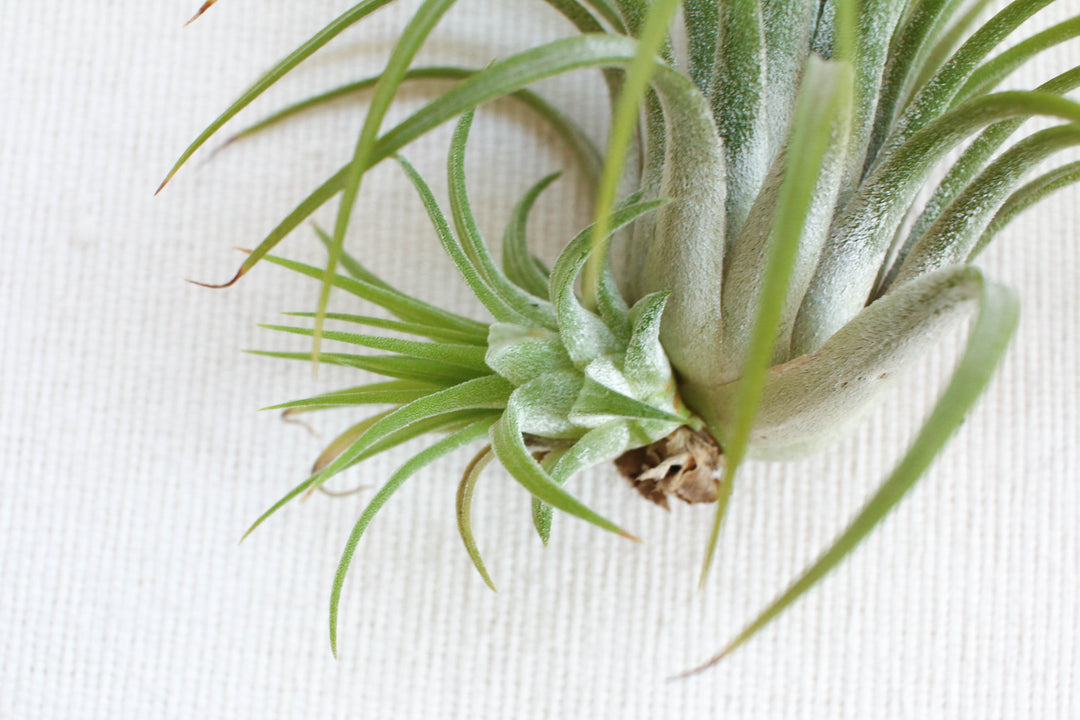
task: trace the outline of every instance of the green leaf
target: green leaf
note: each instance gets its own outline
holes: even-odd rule
[[[992,163],[941,215],[914,246],[903,264],[890,288],[895,288],[910,280],[951,264],[964,262],[973,249],[996,212],[1020,183],[1026,172],[1054,153],[1080,144],[1080,124],[1069,124],[1050,128],[1036,133],[1008,150]]]
[[[358,386],[343,390],[317,395],[306,399],[291,401],[263,408],[265,410],[273,410],[303,407],[327,408],[354,405],[377,404],[405,404],[438,390],[438,387],[397,380]]]
[[[575,154],[587,179],[591,181],[599,176],[602,159],[599,151],[586,134],[566,115],[531,90],[519,90],[509,95],[531,109],[547,122]],[[370,89],[377,83],[381,74],[344,85],[288,106],[232,136],[222,147],[267,129],[306,111],[315,109]],[[482,71],[454,66],[427,66],[408,69],[402,81],[425,80],[459,81],[468,79]]]
[[[608,219],[615,205],[619,184],[622,178],[628,151],[638,125],[639,109],[657,66],[656,55],[667,37],[667,29],[672,17],[679,6],[679,0],[656,0],[650,6],[639,36],[639,40],[614,109],[603,170],[600,178],[594,215],[594,244],[598,250],[609,234]],[[603,253],[597,253],[582,276],[582,294],[585,307],[591,309],[596,306],[597,285],[603,262]]]
[[[950,168],[930,199],[923,205],[923,210],[908,232],[907,238],[896,252],[890,251],[890,256],[895,254],[896,258],[887,262],[893,267],[877,284],[879,294],[893,282],[896,273],[916,242],[925,234],[948,206],[1003,145],[1025,123],[1025,118],[1021,117],[995,123],[986,128],[963,152]],[[1080,66],[1055,77],[1037,88],[1040,92],[1063,94],[1080,86]]]
[[[416,455],[399,468],[373,498],[363,512],[351,532],[341,557],[335,576],[330,598],[330,641],[333,654],[337,657],[337,620],[341,593],[347,573],[357,546],[361,537],[371,521],[389,498],[395,493],[406,480],[428,464],[484,436],[492,424],[492,420],[484,420],[472,424],[439,441]]]
[[[761,4],[756,0],[728,0],[720,4],[719,34],[712,83],[712,109],[726,153],[727,181],[726,232],[729,237],[735,235],[742,226],[768,169],[769,132],[765,116],[766,51],[764,45]]]
[[[452,387],[427,395],[397,409],[373,425],[354,442],[352,446],[321,471],[315,483],[321,484],[351,464],[374,443],[419,421],[448,413],[464,410],[500,410],[505,407],[513,389],[509,383],[498,376],[489,375],[484,377],[468,380]]]
[[[503,270],[509,280],[527,292],[545,300],[549,299],[548,294],[548,276],[543,273],[528,249],[526,238],[527,217],[540,193],[559,177],[560,173],[553,173],[546,176],[530,188],[514,208],[503,237],[502,254]]]
[[[358,279],[335,275],[333,281],[336,286],[360,298],[374,303],[405,321],[428,325],[434,330],[451,329],[468,334],[476,338],[478,342],[483,342],[487,334],[487,324],[469,319],[415,298],[395,289],[369,283]],[[266,256],[267,261],[310,277],[318,279],[322,277],[322,271],[313,266],[273,256]]]
[[[741,631],[722,651],[691,673],[700,671],[718,662],[752,637],[812,587],[845,558],[907,493],[928,468],[985,389],[1006,350],[1018,321],[1018,303],[1013,293],[1006,288],[987,282],[972,269],[976,273],[972,277],[978,287],[978,312],[963,354],[948,385],[908,451],[888,478],[829,549],[773,602]]]
[[[593,511],[559,486],[541,467],[526,448],[520,426],[520,416],[526,410],[522,405],[522,397],[529,393],[533,383],[541,383],[537,388],[543,392],[542,378],[514,391],[507,404],[507,409],[492,429],[491,440],[494,451],[499,460],[509,473],[536,498],[543,502],[601,528],[631,539],[638,540],[614,523]]]
[[[701,584],[705,581],[714,554],[730,492],[739,466],[744,457],[761,400],[785,308],[788,303],[788,291],[798,255],[805,222],[813,203],[837,127],[847,127],[851,108],[853,76],[850,65],[842,59],[825,63],[812,62],[808,66],[795,113],[790,147],[799,149],[787,157],[787,167],[781,184],[765,263],[758,290],[757,309],[746,350],[735,408],[735,419],[730,432],[723,436],[714,432],[713,436],[721,441],[726,461],[721,486],[723,492],[701,572]],[[838,31],[837,48],[842,54],[844,30]]]
[[[617,339],[600,319],[581,305],[574,292],[574,283],[591,255],[597,251],[603,252],[606,248],[606,241],[610,234],[643,215],[661,206],[661,200],[633,204],[617,210],[610,218],[606,218],[604,236],[597,235],[598,229],[596,225],[590,226],[573,238],[560,254],[554,265],[549,282],[549,296],[554,304],[558,318],[558,330],[564,346],[575,365],[582,367],[599,355],[620,350]]]
[[[412,165],[399,155],[397,160],[419,194],[442,246],[447,255],[454,264],[474,295],[498,322],[508,322],[520,324],[530,324],[528,319],[508,304],[487,281],[480,269],[451,230],[441,209],[430,188]]]
[[[323,335],[325,339],[347,343],[377,350],[382,350],[412,357],[420,358],[480,371],[488,371],[487,365],[483,362],[486,348],[475,345],[454,345],[447,343],[431,343],[380,336],[330,331],[325,331]],[[260,327],[281,332],[311,337],[315,331],[309,328],[263,324]]]
[[[398,355],[359,355],[340,353],[324,353],[321,361],[327,364],[345,366],[379,374],[388,377],[442,385],[449,384],[456,384],[490,373],[475,370],[460,366],[446,365],[437,361]],[[273,358],[298,360],[310,362],[311,356],[309,352],[284,352],[247,350],[248,353]]]
[[[448,182],[451,208],[455,226],[463,248],[478,273],[497,296],[514,312],[527,320],[526,324],[555,329],[557,325],[554,308],[548,300],[530,294],[514,284],[500,270],[492,257],[476,223],[468,197],[464,166],[467,141],[472,122],[474,111],[467,111],[461,118],[454,132],[448,157]]]
[[[375,86],[373,97],[357,141],[353,157],[347,168],[326,267],[322,279],[322,289],[317,303],[312,354],[313,360],[317,365],[324,321],[338,260],[342,250],[346,233],[364,173],[372,164],[372,152],[384,117],[392,102],[413,58],[442,16],[455,0],[426,0],[416,11],[399,37],[385,69]]]
[[[211,137],[232,118],[294,68],[342,32],[379,8],[388,4],[393,0],[366,0],[355,5],[325,27],[318,33],[278,63],[260,78],[212,123],[198,137],[182,154],[158,189],[160,191],[195,152]]]
[[[718,0],[684,0],[683,5],[684,22],[688,41],[689,67],[689,76],[705,97],[711,97],[710,91],[719,31],[719,17]]]
[[[1047,116],[1080,122],[1080,105],[1045,92],[1001,92],[968,101],[929,123],[876,167],[837,218],[797,317],[792,340],[792,357],[814,351],[833,333],[859,312],[867,303],[887,258],[891,242],[907,211],[934,166],[945,154],[973,132],[993,122],[1015,117]]]
[[[452,344],[464,344],[478,346],[484,346],[483,340],[474,333],[462,332],[449,328],[435,327],[423,324],[403,322],[368,316],[340,313],[326,313],[326,319],[347,322],[360,325],[410,334]],[[290,312],[282,314],[289,316],[298,317],[313,318],[316,314],[312,312]]]
[[[971,262],[990,242],[1001,230],[1018,215],[1053,192],[1080,181],[1080,161],[1075,161],[1053,170],[1032,181],[1013,193],[1003,206],[999,210],[967,258],[967,262]]]
[[[484,469],[493,458],[492,447],[489,445],[484,448],[470,461],[463,474],[456,497],[456,508],[459,532],[469,555],[475,567],[488,587],[493,591],[497,590],[484,564],[473,535],[471,523],[471,508],[472,498],[476,483]]]

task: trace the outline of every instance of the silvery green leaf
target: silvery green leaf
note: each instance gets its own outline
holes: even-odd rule
[[[572,371],[573,366],[557,333],[541,328],[533,328],[507,323],[493,323],[490,330],[485,361],[492,370],[516,385],[521,385],[541,375],[555,371]]]
[[[748,449],[751,457],[778,459],[796,457],[818,450],[846,434],[878,403],[880,397],[903,371],[931,352],[943,332],[956,326],[976,309],[984,281],[979,270],[968,265],[944,269],[920,278],[875,301],[829,339],[819,350],[770,369]],[[720,429],[721,436],[733,421],[732,410],[738,383],[708,389],[708,409],[703,413],[710,428]]]

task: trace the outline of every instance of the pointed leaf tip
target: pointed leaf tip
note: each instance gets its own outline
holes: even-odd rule
[[[188,278],[186,281],[194,285],[206,288],[215,289],[224,289],[230,287],[234,284],[246,273],[246,269],[242,267],[234,276],[232,279],[225,283],[221,284],[212,284],[194,280]]]
[[[197,20],[215,4],[216,4],[217,0],[206,0],[196,13],[184,24],[184,27],[189,26]]]

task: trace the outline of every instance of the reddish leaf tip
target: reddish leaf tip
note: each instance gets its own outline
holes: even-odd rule
[[[232,279],[225,283],[221,284],[211,284],[189,279],[186,281],[192,284],[202,287],[213,289],[222,289],[230,287],[234,284],[246,273],[246,269],[242,267],[235,275]]]
[[[217,2],[217,0],[207,0],[200,8],[184,25],[186,28],[197,20]]]

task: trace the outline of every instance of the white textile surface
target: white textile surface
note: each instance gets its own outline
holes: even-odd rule
[[[985,397],[914,492],[839,570],[747,646],[705,675],[679,683],[666,678],[709,657],[833,539],[901,454],[942,386],[961,336],[945,341],[854,437],[807,461],[773,465],[750,463],[734,494],[714,571],[700,593],[696,576],[712,517],[711,507],[653,508],[608,469],[574,479],[574,491],[646,539],[638,546],[562,516],[546,550],[531,531],[526,493],[504,473],[491,469],[478,487],[473,526],[500,593],[489,592],[472,568],[457,533],[453,500],[465,452],[415,477],[387,505],[361,542],[343,596],[338,660],[327,641],[327,600],[339,553],[370,490],[344,499],[315,498],[286,508],[238,547],[246,525],[301,478],[324,443],[351,421],[345,413],[316,418],[312,433],[257,408],[357,382],[355,374],[242,354],[244,348],[305,349],[256,325],[314,305],[318,285],[267,264],[223,292],[197,288],[183,279],[227,280],[241,259],[231,246],[252,246],[348,155],[364,104],[347,101],[211,156],[205,150],[155,199],[152,192],[182,148],[264,69],[353,3],[349,0],[223,0],[193,27],[181,28],[199,0],[0,1],[0,211],[3,253],[0,280],[0,718],[626,718],[1080,718],[1080,313],[1077,190],[1064,191],[1014,224],[980,262],[989,276],[1017,289],[1024,305],[1019,335]],[[478,312],[437,246],[416,196],[391,162],[366,179],[348,247],[393,281],[444,306]],[[484,231],[496,239],[516,198],[540,176],[573,163],[555,135],[519,104],[502,100],[479,113],[470,151],[471,192]],[[477,66],[570,30],[548,6],[527,0],[462,0],[448,14],[422,58]],[[402,0],[342,37],[255,105],[234,128],[300,97],[376,71],[416,2]],[[570,172],[545,195],[529,226],[547,258],[589,218],[586,187]],[[540,89],[602,138],[605,89],[594,71],[544,83]],[[441,195],[449,130],[445,126],[406,150]],[[408,456],[405,448],[366,463],[334,485],[377,484]],[[1068,51],[1032,62],[1015,84],[1030,86],[1080,61],[1075,40]],[[306,225],[281,246],[284,254],[318,261],[322,250]],[[430,97],[436,85],[405,89],[389,121]],[[1077,2],[1062,0],[1031,28],[1069,17]],[[339,293],[335,308],[362,311]],[[332,205],[316,216],[332,223]]]

